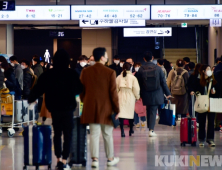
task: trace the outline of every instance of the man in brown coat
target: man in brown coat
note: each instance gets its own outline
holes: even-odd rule
[[[88,67],[83,70],[81,74],[80,79],[84,87],[83,93],[80,96],[81,100],[84,104],[83,111],[81,118],[81,124],[90,124],[90,146],[92,162],[92,167],[95,168],[99,166],[98,157],[99,159],[99,141],[101,130],[104,139],[106,155],[108,160],[107,163],[108,166],[113,166],[119,162],[119,158],[114,157],[113,140],[113,124],[111,118],[112,112],[119,113],[119,107],[117,91],[116,84],[116,75],[115,71],[105,66],[105,64],[108,60],[107,52],[105,48],[97,48],[93,50],[93,55],[95,59],[96,63],[95,65]]]

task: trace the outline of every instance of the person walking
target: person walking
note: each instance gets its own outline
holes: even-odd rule
[[[68,68],[70,60],[68,53],[64,50],[60,48],[55,54],[53,58],[54,64],[53,62],[54,67],[51,69],[43,73],[38,79],[37,83],[31,91],[28,99],[28,103],[33,103],[41,96],[45,93],[45,100],[46,108],[51,112],[52,118],[52,123],[54,130],[54,142],[55,154],[57,158],[57,164],[56,168],[60,170],[71,170],[67,163],[67,159],[69,156],[71,144],[72,137],[73,121],[73,113],[77,105],[75,96],[82,92],[83,87],[79,79],[78,73],[74,70]],[[62,133],[64,138],[63,147],[63,152],[62,149]]]
[[[33,70],[35,75],[37,76],[38,79],[43,72],[43,69],[41,65],[40,64],[40,58],[36,55],[34,55],[32,61],[33,66],[32,67]]]
[[[184,69],[188,71],[189,71],[189,67],[190,59],[189,57],[184,57],[183,59],[185,67],[184,65]]]
[[[116,71],[116,76],[119,76],[121,74],[122,70],[122,68],[120,66],[120,58],[118,55],[114,56],[113,62],[115,62],[108,67]]]
[[[87,62],[88,58],[84,55],[82,55],[78,58],[79,64],[78,62],[75,69],[76,71],[79,75],[80,76],[83,69],[87,67]]]
[[[189,95],[193,95],[198,92],[202,95],[207,95],[208,93],[208,89],[210,92],[209,97],[211,98],[215,98],[217,97],[215,88],[217,83],[212,74],[213,74],[209,65],[202,65],[200,68],[199,73],[200,73],[195,82],[193,83],[192,90],[188,90],[191,91]],[[199,146],[202,147],[204,146],[205,139],[206,140],[210,147],[215,147],[214,138],[214,127],[215,113],[211,113],[207,112],[204,113],[198,113],[199,129],[198,134],[199,142]],[[208,117],[207,126],[207,136],[206,133],[206,120]],[[211,89],[209,89],[210,87],[210,82],[211,84]]]
[[[110,166],[117,164],[119,161],[119,157],[114,157],[113,136],[113,124],[111,118],[112,112],[119,113],[120,109],[119,110],[119,105],[116,84],[116,75],[115,71],[105,66],[105,64],[108,60],[108,56],[105,48],[100,47],[93,50],[93,55],[95,59],[96,63],[92,66],[83,69],[81,74],[80,79],[84,87],[83,91],[80,95],[81,100],[84,104],[81,119],[81,124],[90,124],[90,149],[92,161],[92,167],[95,168],[99,166],[99,148],[100,134],[102,130],[103,140],[104,138],[106,156],[108,160],[107,161],[107,165]]]
[[[23,96],[22,98],[26,100],[27,100],[31,90],[30,91],[32,84],[32,78],[33,74],[31,72],[29,68],[29,61],[25,60],[22,60],[21,63],[21,67],[23,70]]]
[[[188,87],[187,87],[189,75],[187,70],[184,69],[184,64],[186,63],[182,60],[184,59],[178,59],[176,63],[177,67],[175,70],[171,70],[171,71],[168,76],[167,81],[168,88],[171,89],[171,93],[173,97],[171,100],[172,105],[173,104],[176,104],[176,115],[178,119],[178,115],[181,115],[181,117],[186,117],[186,115],[188,112],[189,105],[188,96]]]
[[[124,119],[129,119],[130,128],[129,135],[130,136],[134,133],[133,128],[134,114],[136,98],[138,101],[140,97],[140,89],[137,78],[130,72],[131,64],[126,62],[123,66],[123,72],[118,76],[116,81],[117,83],[117,90],[119,99],[120,111],[119,116],[121,131],[121,137],[125,137],[125,135],[123,127],[123,123]]]
[[[164,67],[164,63],[163,59],[159,59],[157,60],[157,64],[160,68],[161,67],[162,70],[166,79],[167,79],[167,72],[165,68]]]
[[[167,86],[165,77],[163,72],[161,68],[152,62],[154,58],[151,52],[149,51],[148,51],[144,53],[144,57],[145,65],[141,66],[137,74],[137,76],[139,83],[141,91],[140,90],[140,95],[143,101],[143,104],[146,105],[147,111],[147,126],[149,129],[149,137],[153,137],[157,136],[155,132],[154,133],[154,128],[156,120],[156,117],[158,106],[164,103],[164,94],[169,98],[171,97],[170,92]]]

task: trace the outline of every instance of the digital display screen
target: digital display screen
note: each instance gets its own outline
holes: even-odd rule
[[[15,11],[15,1],[0,1],[0,11]]]

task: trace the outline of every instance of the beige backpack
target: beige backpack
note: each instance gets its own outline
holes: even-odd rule
[[[176,70],[175,72],[174,70],[175,75],[174,79],[171,84],[171,91],[172,95],[184,95],[186,92],[185,82],[183,77],[183,73],[184,74],[188,71],[184,70],[181,74],[182,75],[178,75]]]

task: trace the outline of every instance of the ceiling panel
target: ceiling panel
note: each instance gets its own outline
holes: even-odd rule
[[[164,4],[164,0],[137,0],[137,4],[143,5],[144,4]]]
[[[86,4],[89,5],[130,5],[135,4],[135,0],[86,0]]]
[[[84,0],[59,0],[61,1],[57,4],[62,5],[84,5]]]
[[[166,4],[215,4],[215,0],[165,0]]]
[[[56,1],[54,0],[16,0],[16,5],[55,5],[56,3]]]

